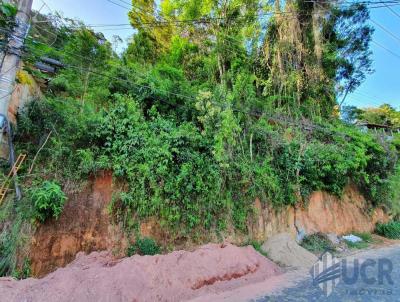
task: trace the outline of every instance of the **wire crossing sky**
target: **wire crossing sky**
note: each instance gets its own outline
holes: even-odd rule
[[[346,98],[345,105],[352,105],[360,107],[375,107],[387,103],[399,109],[400,107],[400,6],[381,4],[375,8],[371,9],[371,24],[375,29],[371,48],[373,52],[373,67],[376,72],[368,76],[366,80],[357,90]],[[119,1],[119,0],[44,0],[33,0],[33,9],[40,10],[42,14],[56,11],[61,12],[64,17],[80,19],[87,24],[105,24],[122,25],[120,26],[106,26],[96,28],[96,31],[103,32],[107,39],[112,41],[114,35],[118,35],[125,41],[124,45],[118,46],[119,51],[126,46],[126,41],[134,34],[134,30],[128,26],[121,26],[125,24],[129,24],[129,20],[127,16],[130,0]]]

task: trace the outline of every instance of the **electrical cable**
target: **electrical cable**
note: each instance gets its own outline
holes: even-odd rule
[[[125,9],[129,10],[131,9],[123,5],[118,3],[111,0],[105,0],[115,5]]]
[[[270,114],[259,110],[257,111],[250,110],[246,111],[233,106],[229,106],[212,101],[210,103],[224,110],[225,109],[230,108],[234,112],[245,114],[253,117],[260,118],[267,118],[273,121],[277,122],[281,122],[295,126],[299,126],[299,124],[303,127],[309,127],[323,131],[343,135],[344,137],[348,137],[347,135],[338,131],[327,130],[326,128],[313,124],[308,123],[304,123],[300,120],[294,120],[289,118]],[[67,68],[71,68],[75,70],[82,71],[82,70],[90,73],[95,74],[101,77],[106,78],[113,80],[118,80],[132,85],[138,87],[149,89],[155,91],[166,93],[166,94],[193,101],[198,101],[195,97],[190,96],[172,92],[167,90],[153,87],[146,85],[135,83],[130,80],[119,77],[113,76],[91,69],[83,68],[79,66],[75,66],[70,64],[65,67]],[[169,102],[163,99],[157,100],[168,105],[175,107],[182,107],[186,105],[182,104],[183,105],[178,104]]]
[[[400,59],[400,55],[394,52],[388,48],[379,43],[374,40],[372,40],[373,43],[385,50],[397,58]]]
[[[400,42],[400,37],[399,37],[394,34],[389,30],[379,23],[375,21],[372,19],[370,19],[370,21],[380,28],[387,33],[396,40],[398,41],[396,42]]]
[[[385,5],[386,8],[390,10],[393,14],[399,18],[400,18],[400,14],[398,13],[389,6],[387,5]]]

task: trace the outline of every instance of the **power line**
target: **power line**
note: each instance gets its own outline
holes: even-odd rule
[[[307,130],[310,130],[309,127],[320,130],[320,131],[338,134],[346,138],[349,138],[349,136],[339,131],[332,131],[318,125],[306,123],[300,120],[295,120],[288,118],[280,116],[270,114],[260,110],[256,111],[248,110],[246,111],[230,105],[229,106],[212,101],[209,101],[214,105],[222,109],[230,108],[234,112],[245,114],[253,117],[260,118],[267,118],[270,120],[277,122],[282,122],[291,125],[295,126],[299,126],[299,124]],[[172,95],[181,98],[193,101],[198,101],[195,97],[187,95],[172,92],[168,90],[164,89],[157,88],[133,82],[133,81],[119,77],[113,76],[91,69],[85,68],[80,67],[82,66],[67,65],[66,67],[81,71],[85,71],[89,73],[95,74],[99,76],[113,80],[117,80],[139,87],[145,88],[154,91],[163,92],[169,95]],[[181,107],[186,106],[185,104],[179,105],[181,104],[171,103],[161,98],[157,100],[174,107],[181,106]]]
[[[185,23],[207,23],[211,21],[229,19],[229,17],[207,17],[203,18],[186,20],[162,20],[150,22],[144,22],[139,25],[145,24],[178,23],[180,22]],[[371,5],[384,4],[387,6],[395,6],[400,5],[400,1],[380,1],[376,2],[368,1],[365,1],[356,3],[363,4]],[[265,16],[280,15],[294,14],[295,15],[302,15],[302,14],[297,11],[282,11],[278,12],[274,11],[275,12],[266,12],[257,14],[259,17],[263,15]],[[114,0],[105,0],[115,5],[119,6],[128,10],[132,10],[129,8],[113,1]],[[384,6],[373,6],[369,8],[380,8]],[[118,0],[124,3],[128,4],[126,1]],[[356,4],[353,2],[348,2],[348,4]],[[316,2],[314,1],[305,1],[308,2]],[[332,3],[330,2],[326,2],[327,4]],[[133,6],[139,9],[140,7]],[[123,24],[126,25],[132,25],[130,24]],[[128,5],[133,5],[132,3]],[[308,15],[310,14],[303,14]]]
[[[368,95],[364,94],[360,92],[355,91],[355,92],[352,93],[355,94],[365,99],[365,97],[368,101],[370,103],[378,107],[382,105],[383,104],[385,103],[383,102],[377,102],[376,98],[374,98]]]
[[[353,5],[357,4],[368,5],[374,5],[393,4],[399,4],[400,2],[397,0],[378,1],[347,1],[343,0],[341,1],[337,1],[341,4]],[[303,1],[307,3],[326,4],[330,4],[334,1],[323,1],[317,0],[319,1],[313,0],[309,0],[307,1]]]
[[[132,1],[130,4],[128,1],[122,0],[117,0],[119,1],[130,6],[132,6]]]
[[[372,19],[370,19],[370,21],[380,28],[387,33],[392,37],[398,41],[399,42],[400,42],[400,38],[394,34],[389,30],[382,25]]]
[[[182,20],[162,20],[147,22],[142,22],[136,25],[158,25],[156,26],[168,25],[178,23],[209,23],[212,21],[220,20],[218,21],[229,19],[229,17],[205,17],[201,18]],[[267,12],[255,14],[259,17],[278,15],[311,15],[309,14],[302,14],[296,11],[284,11],[278,12]],[[115,27],[132,26],[132,23],[123,23],[119,24],[90,24],[84,25],[91,28],[100,27]],[[400,5],[400,2],[386,1],[385,3],[388,3],[394,5]],[[105,0],[115,5],[121,6],[120,4],[115,2],[112,0]],[[378,2],[367,2],[370,3],[383,3],[382,1]],[[129,4],[126,1],[118,0],[124,3]],[[71,27],[79,27],[80,25],[70,26]],[[128,7],[122,6],[126,9],[130,9]],[[312,0],[308,2],[313,2]],[[111,29],[106,30],[112,30]]]
[[[151,89],[155,89],[154,88],[149,86],[145,86],[129,81],[132,85],[141,86],[145,88]],[[188,97],[193,100],[196,100],[191,97],[188,96],[175,94],[176,96],[179,96],[184,98],[188,98]],[[100,75],[110,77],[107,75],[101,74],[92,70],[86,70],[93,73],[96,73]],[[80,67],[79,67],[69,66],[73,68],[79,68],[80,70]],[[174,94],[170,92],[165,90],[168,94]],[[118,78],[120,79],[118,80],[123,80],[124,82],[125,79]],[[261,113],[257,113],[257,116],[261,115],[259,114]],[[272,13],[267,14],[270,15],[274,13]],[[200,20],[203,22],[204,22],[204,20]],[[187,21],[189,20],[185,20],[183,21]],[[239,112],[241,112],[240,109]],[[190,21],[192,21],[191,19]],[[237,110],[236,108],[235,110]],[[242,113],[244,113],[243,111]]]
[[[67,51],[63,48],[58,48],[51,46],[54,50],[61,51],[72,56],[78,57],[86,61],[88,60],[88,58],[78,54],[69,52]],[[229,44],[231,48],[227,47],[225,50],[229,51],[231,53],[236,55],[235,50],[233,48],[235,45],[230,41],[225,38],[221,38],[223,37],[220,38]],[[29,34],[27,38],[31,38],[32,39],[32,43],[37,44],[39,44],[45,46],[50,46],[48,44],[35,40],[35,37],[34,37],[30,35]],[[229,37],[232,39],[240,43],[244,42],[242,41],[237,40],[232,37]],[[226,37],[228,38],[229,36],[227,35]],[[1,27],[0,30],[1,32]]]
[[[105,0],[115,5],[125,9],[129,10],[131,9],[123,5],[118,3],[111,0]]]
[[[83,60],[87,60],[87,57],[80,56],[76,54],[70,54],[72,55],[81,57]],[[230,43],[232,42],[226,39],[222,39],[226,41],[230,46],[234,46]],[[231,53],[236,55],[236,53],[231,49],[225,49],[230,52],[231,52]],[[39,42],[40,41],[34,41],[32,42],[42,44],[48,46],[47,44]],[[59,49],[55,48],[56,50],[63,51],[67,53],[69,53],[64,50],[65,49]],[[240,42],[238,43],[243,43],[243,41],[236,40],[237,39],[231,38],[233,39],[236,41]],[[391,51],[387,49],[387,50],[391,52]],[[228,35],[227,39],[229,37]],[[235,50],[236,52],[236,49]]]
[[[10,96],[15,92],[16,88],[16,86],[15,86],[12,91],[5,95],[1,97],[0,96],[0,100],[2,100]]]
[[[394,15],[400,18],[400,14],[399,14],[393,9],[389,6],[387,5],[384,6],[391,11]]]
[[[385,50],[390,53],[394,56],[398,58],[399,59],[400,59],[400,55],[394,52],[381,44],[373,40],[372,41],[373,43]]]

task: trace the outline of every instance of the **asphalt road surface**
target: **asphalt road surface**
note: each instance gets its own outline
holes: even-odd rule
[[[340,277],[336,286],[328,296],[324,292],[318,285],[314,285],[311,275],[305,276],[293,284],[289,287],[281,289],[277,292],[269,294],[266,296],[251,300],[254,302],[280,302],[291,301],[300,302],[307,301],[349,302],[380,301],[384,302],[389,301],[400,301],[400,245],[377,249],[367,250],[346,258],[348,264],[350,263],[348,270],[350,277],[354,272],[355,263],[354,260],[359,261],[358,270],[358,278],[355,278],[353,284],[348,284]],[[360,269],[365,263],[364,269]],[[380,279],[382,284],[378,284]],[[389,269],[392,264],[392,270]]]

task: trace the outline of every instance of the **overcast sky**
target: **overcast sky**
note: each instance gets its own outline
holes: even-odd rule
[[[377,8],[371,10],[371,19],[385,28],[383,29],[372,23],[376,29],[373,40],[372,47],[375,73],[368,76],[367,80],[358,88],[356,92],[347,97],[346,105],[355,105],[361,107],[378,106],[384,103],[388,103],[400,110],[400,5],[391,7],[396,13],[391,12],[387,7]],[[49,0],[45,0],[47,6],[41,7],[45,3],[41,0],[33,0],[33,8],[37,10],[41,9],[41,13],[47,13],[51,11],[59,11],[66,17],[79,19],[83,21],[87,24],[125,24],[129,23],[127,14],[129,5],[130,0]],[[128,26],[122,28],[114,29],[111,27],[100,29],[111,42],[114,35],[118,35],[126,42],[135,31]],[[125,46],[120,45],[119,51]],[[112,3],[110,2],[119,3],[121,6]]]

